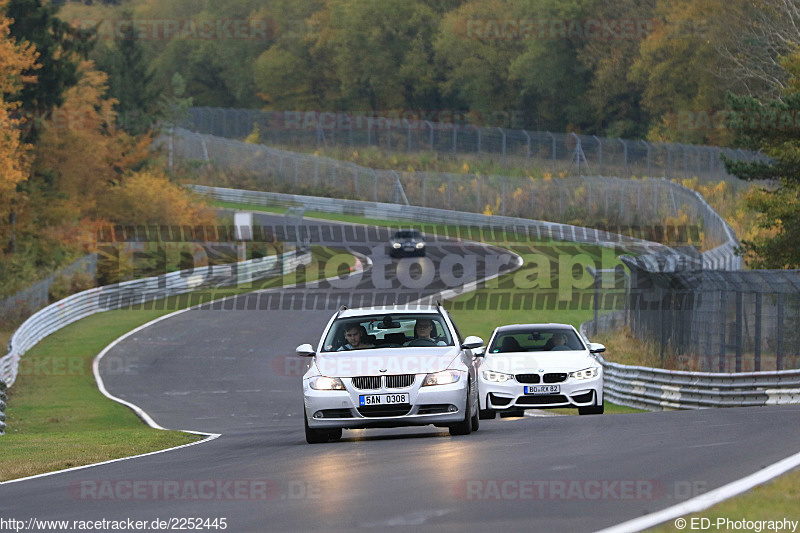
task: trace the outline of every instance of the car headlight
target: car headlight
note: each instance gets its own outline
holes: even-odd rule
[[[392,243],[392,248],[397,249],[401,248],[401,244],[397,242],[393,242],[395,243]]]
[[[591,367],[582,370],[569,373],[569,377],[581,380],[586,379],[590,379],[598,376],[599,372],[599,367]]]
[[[421,249],[425,247],[425,243],[421,242],[420,242],[416,244],[416,248],[419,249]]]
[[[456,370],[447,370],[439,372],[427,374],[421,386],[445,385],[458,382],[461,377],[461,372]]]
[[[332,378],[323,376],[319,376],[311,379],[309,385],[312,389],[319,390],[345,390],[344,385],[340,378]]]
[[[514,379],[514,375],[492,371],[484,370],[482,373],[483,378],[487,381],[501,383],[512,380]]]

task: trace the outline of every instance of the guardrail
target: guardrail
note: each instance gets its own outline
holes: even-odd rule
[[[150,304],[158,300],[204,288],[219,287],[282,275],[296,269],[298,265],[310,263],[311,255],[306,249],[239,263],[209,266],[203,274],[196,271],[179,271],[160,276],[128,281],[113,285],[104,286],[77,293],[44,308],[27,319],[15,332],[9,342],[7,354],[0,359],[0,435],[5,428],[5,390],[13,385],[17,375],[19,360],[26,352],[47,336],[72,323],[96,313],[117,309],[125,309]]]
[[[520,245],[527,239],[536,242],[549,239],[605,246],[618,246],[631,253],[642,254],[652,258],[651,267],[660,271],[677,269],[696,260],[689,255],[661,244],[596,229],[530,219],[456,211],[426,207],[388,203],[318,197],[279,193],[222,188],[199,185],[187,185],[192,191],[220,200],[246,204],[280,207],[302,207],[308,211],[354,215],[381,220],[392,220],[457,226],[464,229],[464,235],[468,235],[471,228],[493,233],[498,230],[514,234],[511,238],[520,239]]]
[[[609,400],[620,405],[651,411],[775,405],[800,403],[800,370],[758,372],[720,373],[678,371],[626,365],[606,361],[602,356],[597,356],[604,368],[604,396]],[[610,329],[623,320],[620,311],[599,317],[598,330]],[[581,332],[585,339],[592,320],[581,325]]]

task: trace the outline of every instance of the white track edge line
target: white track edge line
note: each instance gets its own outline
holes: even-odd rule
[[[105,387],[104,382],[99,372],[99,362],[109,351],[126,338],[138,332],[159,322],[189,311],[197,309],[212,302],[205,302],[188,308],[182,309],[154,319],[127,332],[110,343],[94,359],[92,365],[93,372],[99,391],[106,397],[131,409],[145,424],[154,429],[171,431],[155,422],[149,414],[138,406],[115,396],[109,393]],[[36,479],[94,467],[168,452],[212,441],[218,438],[223,434],[201,432],[192,430],[173,430],[203,436],[207,438],[198,441],[156,451],[89,464],[0,482],[3,485]],[[366,260],[368,268],[372,266],[372,259],[362,255]],[[219,302],[239,296],[233,295],[214,301]],[[335,276],[322,281],[340,279],[339,276]],[[282,289],[283,286],[265,290],[265,291]]]
[[[99,373],[99,362],[109,351],[126,338],[154,324],[190,310],[191,308],[186,308],[154,319],[129,331],[108,344],[94,359],[92,364],[93,372],[99,390],[104,396],[133,410],[138,417],[150,427],[159,430],[170,431],[155,422],[145,411],[136,405],[111,395],[107,390]],[[212,441],[218,438],[221,434],[201,432],[190,430],[176,430],[186,433],[204,436],[207,438],[198,441],[156,451],[79,466],[1,482],[0,485],[4,485],[46,477],[90,468],[113,463],[164,453]]]
[[[800,466],[800,452],[772,464],[754,473],[722,486],[707,493],[695,497],[684,502],[651,514],[634,519],[597,531],[596,533],[629,533],[637,532],[685,515],[703,511],[723,501],[743,493],[755,487],[771,480],[791,470]]]
[[[155,422],[145,411],[136,405],[111,395],[107,390],[99,373],[99,362],[105,355],[110,350],[127,337],[161,321],[198,308],[212,302],[206,302],[159,317],[128,332],[114,340],[99,353],[93,361],[93,371],[99,390],[104,396],[133,410],[137,416],[149,426],[155,429],[169,431]],[[206,436],[207,438],[195,442],[161,450],[76,467],[0,482],[3,485],[46,477],[94,467],[148,456],[167,452],[212,441],[219,438],[222,434],[200,432],[191,430],[175,430],[187,433]],[[467,284],[471,288],[459,294],[470,292],[476,288],[478,283],[485,282],[500,276],[505,273],[498,273],[487,278]],[[447,289],[431,296],[427,296],[414,301],[413,303],[443,295],[453,290]],[[350,252],[353,256],[360,256],[366,259],[368,267],[359,272],[372,268],[372,259],[361,254]],[[509,251],[513,255],[517,256],[517,269],[522,266],[523,260],[519,255]],[[338,275],[320,281],[327,281],[335,279],[342,279]],[[218,300],[217,302],[223,301],[239,295],[234,295]],[[281,289],[283,287],[276,287],[265,291]]]

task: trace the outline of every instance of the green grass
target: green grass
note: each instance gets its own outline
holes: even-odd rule
[[[716,529],[717,518],[729,519],[735,522],[744,519],[750,521],[771,520],[778,521],[785,519],[796,521],[800,521],[800,507],[797,503],[800,499],[800,471],[796,469],[765,484],[759,486],[740,496],[722,502],[703,512],[684,516],[685,520],[690,524],[692,518],[708,518],[711,522],[711,528],[705,531],[750,531],[728,529],[724,527]],[[689,525],[682,530],[674,526],[674,519],[647,531],[662,533],[678,531],[691,531]],[[768,528],[761,531],[770,531]]]
[[[159,450],[195,441],[201,437],[180,432],[155,430],[144,425],[130,409],[104,397],[97,388],[92,371],[92,360],[103,348],[127,332],[158,317],[189,306],[189,298],[168,300],[163,306],[156,302],[149,309],[128,309],[99,313],[72,324],[47,337],[22,357],[17,380],[8,392],[7,435],[0,437],[0,482],[12,479]],[[255,289],[278,287],[285,282],[305,281],[291,274],[283,278],[272,278],[249,288],[216,289],[192,292],[192,303],[248,292]],[[314,260],[321,261],[340,252],[322,247],[312,247]]]

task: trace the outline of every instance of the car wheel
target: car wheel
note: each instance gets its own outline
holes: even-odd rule
[[[328,431],[328,435],[330,440],[332,441],[336,441],[341,439],[343,430],[341,429],[343,428],[339,428],[332,430]]]
[[[449,426],[449,431],[451,436],[463,435],[467,435],[471,433],[472,429],[472,417],[471,386],[468,386],[466,397],[464,418],[465,419],[457,423]]]
[[[326,431],[316,430],[309,427],[307,417],[305,411],[304,412],[305,433],[307,444],[318,444],[328,442],[330,433]]]
[[[497,412],[495,410],[491,409],[488,409],[484,410],[480,410],[479,413],[479,418],[482,419],[495,419],[496,417]]]
[[[582,407],[578,407],[579,415],[595,415],[604,413],[604,405],[598,405]]]
[[[476,409],[474,416],[472,416],[471,421],[471,430],[474,432],[479,430],[480,422],[480,410]]]

